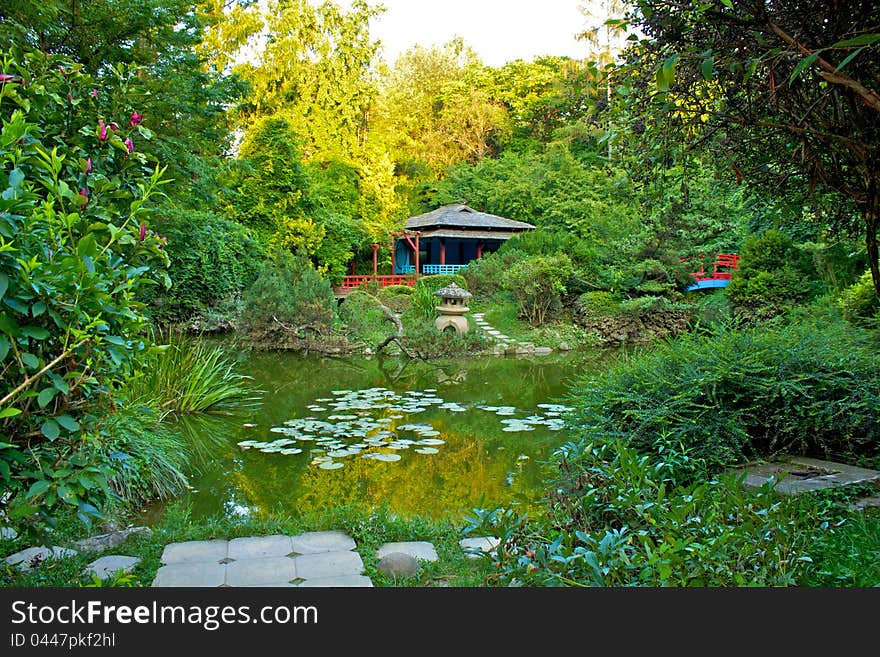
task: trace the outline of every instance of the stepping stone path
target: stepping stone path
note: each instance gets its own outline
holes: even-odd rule
[[[495,340],[496,344],[495,351],[496,355],[546,355],[552,353],[552,349],[548,347],[535,347],[533,343],[518,341],[504,334],[486,322],[484,313],[473,313],[474,322],[478,327]]]
[[[116,572],[121,570],[125,573],[129,573],[142,561],[136,557],[113,555],[109,555],[100,557],[89,564],[84,571],[88,574],[96,575],[101,579],[107,579],[112,577]]]
[[[49,548],[45,546],[27,548],[8,556],[4,560],[6,564],[18,566],[19,570],[23,571],[27,571],[38,565],[41,562],[50,559],[60,559],[75,556],[78,554],[75,550],[56,546]]]
[[[309,532],[295,536],[278,535],[227,540],[194,541],[170,544],[165,547],[161,560],[164,565],[160,567],[152,584],[153,587],[288,587],[296,586],[315,587],[372,587],[372,581],[363,574],[364,566],[353,539],[340,531]]]

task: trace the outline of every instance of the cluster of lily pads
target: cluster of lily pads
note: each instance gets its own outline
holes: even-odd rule
[[[359,391],[343,390],[332,391],[334,398],[320,398],[306,408],[315,413],[330,413],[325,420],[310,417],[291,419],[269,430],[284,437],[271,441],[244,440],[238,443],[239,448],[286,455],[301,455],[308,444],[312,459],[311,464],[327,470],[342,468],[344,464],[340,459],[356,456],[386,462],[401,460],[400,451],[412,448],[415,453],[426,455],[436,454],[445,442],[431,423],[410,423],[394,425],[395,420],[400,420],[433,407],[451,412],[465,412],[469,407],[453,402],[447,402],[436,395],[437,389],[428,389],[400,394],[385,388],[377,387]],[[540,404],[544,414],[536,414],[523,419],[515,418],[516,407],[478,406],[482,410],[494,412],[500,416],[512,416],[502,420],[505,432],[532,431],[537,426],[545,426],[552,431],[562,429],[564,425],[561,415],[569,408],[561,405]],[[383,417],[373,417],[376,410],[387,414]]]

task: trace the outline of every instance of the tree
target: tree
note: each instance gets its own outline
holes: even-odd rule
[[[645,104],[646,94],[651,101],[650,114],[641,113],[643,133],[651,131],[647,124],[662,124],[664,131],[688,140],[689,148],[713,151],[736,177],[801,205],[808,198],[833,229],[851,231],[861,224],[875,292],[880,295],[877,230],[880,221],[880,17],[872,0],[854,0],[843,5],[836,0],[810,0],[795,3],[769,2],[762,0],[718,0],[700,3],[638,0],[632,19],[647,37],[630,54],[629,71],[657,71],[653,88],[642,87],[636,102]],[[835,200],[832,205],[819,206],[821,198]],[[633,85],[624,85],[621,93],[632,93]]]

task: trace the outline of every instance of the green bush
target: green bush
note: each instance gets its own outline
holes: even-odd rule
[[[817,295],[821,287],[809,255],[795,245],[789,236],[775,229],[771,229],[746,241],[742,248],[738,271],[734,275],[727,289],[735,314],[748,319],[766,319],[780,314],[796,306],[803,305]]]
[[[560,254],[553,256],[533,256],[518,262],[508,271],[504,282],[505,288],[513,297],[518,305],[519,316],[535,327],[543,325],[547,319],[561,307],[562,296],[566,293],[566,284],[573,271],[571,260],[566,254]]]
[[[486,254],[481,259],[471,262],[464,271],[464,276],[467,282],[468,289],[476,296],[483,299],[490,298],[503,290],[506,275],[513,265],[527,257],[526,253],[514,248],[509,248],[498,252]]]
[[[783,500],[767,487],[755,493],[746,491],[731,475],[684,488],[668,488],[663,465],[618,443],[586,442],[564,444],[556,455],[560,462],[558,478],[550,483],[546,517],[532,521],[509,509],[476,510],[464,530],[475,535],[493,535],[502,539],[495,558],[497,584],[523,586],[781,586],[797,584],[809,566],[807,552],[821,529],[812,500],[793,498]]]
[[[267,255],[263,242],[253,231],[235,222],[217,216],[209,212],[193,212],[175,208],[165,208],[161,213],[159,221],[163,235],[167,236],[172,285],[170,289],[152,293],[150,300],[153,317],[161,322],[180,322],[207,315],[224,313],[232,317],[244,291],[254,282]]]
[[[417,288],[421,286],[433,292],[448,286],[454,282],[459,288],[468,289],[468,283],[465,277],[459,274],[436,274],[434,275],[423,276],[418,279]]]
[[[613,293],[605,291],[594,291],[581,294],[575,303],[578,312],[588,317],[595,317],[612,316],[619,313],[620,301]]]
[[[333,328],[336,320],[337,304],[329,281],[322,278],[306,257],[282,252],[275,255],[275,260],[265,266],[254,283],[243,295],[243,325],[246,331],[254,336],[270,334],[327,335]]]
[[[0,395],[0,479],[4,492],[2,506],[10,521],[41,527],[61,513],[75,513],[86,523],[111,498],[107,483],[109,463],[95,457],[98,419],[113,411],[113,396],[120,384],[138,365],[138,357],[150,344],[143,334],[146,318],[141,297],[146,287],[167,279],[165,242],[146,225],[147,210],[161,183],[162,171],[140,147],[153,135],[146,126],[129,122],[130,99],[125,97],[124,78],[135,73],[119,68],[116,88],[94,96],[91,91],[102,84],[82,72],[81,66],[63,57],[13,50],[0,54],[1,68],[9,78],[0,83],[0,186]]]
[[[723,329],[711,334],[682,335],[651,352],[640,354],[574,386],[574,430],[589,441],[616,441],[650,456],[652,463],[664,464],[668,478],[679,485],[710,476],[735,463],[787,451],[811,456],[850,455],[877,450],[880,425],[876,411],[880,406],[880,362],[868,336],[838,320],[819,323],[802,322],[782,328],[755,330]]]
[[[432,324],[422,323],[407,328],[405,336],[403,340],[404,344],[411,353],[423,359],[458,357],[481,352],[491,347],[493,343],[480,333],[473,330],[461,336],[453,332],[439,331]]]
[[[864,273],[856,283],[842,291],[839,298],[839,305],[845,318],[856,323],[871,325],[876,324],[880,316],[880,300],[874,290],[871,273],[869,271]]]
[[[362,342],[373,347],[394,331],[394,327],[379,307],[374,296],[368,292],[359,288],[352,291],[346,296],[339,308],[339,316],[344,325],[346,333],[351,341]]]

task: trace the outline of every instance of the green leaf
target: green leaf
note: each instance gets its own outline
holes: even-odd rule
[[[16,168],[10,172],[8,178],[10,188],[16,189],[20,187],[25,178],[24,173],[20,169]]]
[[[8,354],[11,347],[11,342],[4,336],[0,336],[0,363],[4,360]]]
[[[88,256],[94,257],[97,253],[97,248],[95,236],[93,233],[89,233],[82,237],[77,244],[77,255],[81,257]]]
[[[863,48],[859,48],[848,55],[835,69],[836,72],[841,70],[860,53],[865,49]]]
[[[51,482],[48,480],[42,479],[33,483],[25,495],[26,499],[31,499],[46,492],[51,486]]]
[[[733,5],[732,0],[721,0],[722,4],[731,9],[735,9]]]
[[[5,273],[0,273],[0,297],[4,296],[8,288],[8,277]]]
[[[39,367],[39,362],[38,358],[34,355],[30,353],[22,353],[21,358],[22,362],[28,367],[35,369]]]
[[[703,60],[701,67],[701,71],[703,75],[705,80],[711,80],[713,76],[714,66],[714,57],[710,56]]]
[[[79,423],[70,416],[66,414],[62,414],[54,418],[63,428],[71,432],[79,431],[80,427]]]
[[[0,460],[0,475],[2,475],[3,480],[8,481],[10,480],[10,469],[8,464],[5,460]]]
[[[657,71],[656,80],[659,91],[667,91],[674,80],[675,76],[675,70],[679,56],[675,54],[667,59],[661,68]]]
[[[818,50],[799,61],[792,73],[789,79],[789,85],[808,67],[814,63],[822,50]]]
[[[43,340],[47,339],[50,335],[46,329],[41,327],[26,326],[21,328],[21,334],[38,340]]]
[[[32,316],[36,317],[42,314],[46,311],[47,307],[45,303],[40,300],[32,305],[31,310]]]
[[[57,390],[53,387],[47,387],[40,392],[37,399],[40,408],[45,408],[52,400],[57,394]]]
[[[880,34],[876,33],[872,33],[868,34],[864,34],[848,39],[834,43],[830,48],[839,48],[865,46],[869,46],[874,44],[880,42]]]
[[[0,419],[18,416],[22,411],[19,409],[11,407],[8,407],[0,410]]]
[[[41,426],[41,432],[48,440],[53,441],[59,437],[60,433],[60,429],[58,423],[52,419],[47,419]]]
[[[81,473],[77,475],[77,481],[83,488],[87,490],[91,490],[95,486],[95,482],[90,478]]]

